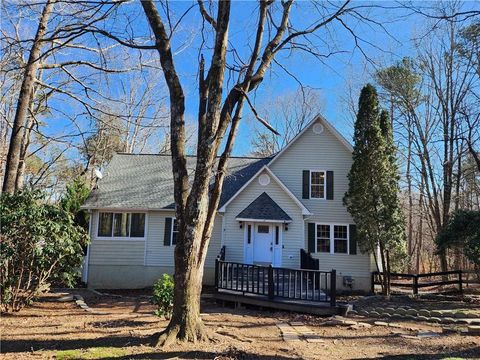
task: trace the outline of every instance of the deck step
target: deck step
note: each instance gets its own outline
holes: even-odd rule
[[[305,300],[277,298],[270,299],[266,296],[254,294],[244,294],[226,291],[227,290],[222,290],[215,293],[213,297],[218,300],[236,303],[275,309],[283,311],[288,311],[309,314],[324,316],[328,316],[340,314],[342,310],[339,306],[332,307],[328,302],[317,302]]]

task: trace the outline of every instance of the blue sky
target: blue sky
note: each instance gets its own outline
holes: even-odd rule
[[[319,90],[324,101],[322,114],[350,140],[352,131],[351,119],[342,99],[346,97],[348,85],[359,92],[361,86],[368,82],[375,65],[386,66],[407,56],[413,56],[412,38],[423,35],[427,27],[425,18],[418,15],[407,16],[407,11],[399,8],[398,3],[381,1],[367,2],[353,1],[351,6],[367,6],[359,11],[365,16],[382,23],[383,28],[372,23],[366,23],[347,16],[345,21],[360,39],[359,44],[369,59],[355,46],[354,37],[336,21],[310,38],[324,55],[332,51],[337,53],[321,61],[303,52],[282,53],[276,59],[304,85]],[[189,122],[196,122],[198,98],[197,76],[201,28],[202,22],[195,6],[184,18],[173,39],[172,49],[184,48],[174,58],[186,95],[186,116]],[[257,1],[233,1],[229,34],[230,42],[245,62],[252,44],[257,18]],[[82,114],[82,126],[88,128],[90,120],[84,109],[70,99],[59,99],[49,101],[56,111],[46,116],[52,117],[46,123],[48,127],[45,132],[52,134],[62,131],[74,134],[77,130],[64,115],[72,117]],[[277,66],[273,66],[256,92],[250,96],[259,106],[268,100],[296,90],[299,83]],[[125,19],[133,20],[130,30],[137,36],[149,36],[149,28],[138,1],[122,7],[124,14],[118,16],[115,22],[109,20],[102,26],[120,36],[125,37],[126,31]],[[300,1],[292,8],[291,22],[296,29],[306,28],[320,18],[310,2]],[[248,155],[250,149],[253,122],[250,110],[245,110],[234,150],[234,155]],[[155,77],[133,73],[130,77],[139,77],[141,82],[158,81],[159,98],[169,97],[166,88],[162,86],[162,73]],[[101,74],[85,78],[92,87],[104,90],[106,83]],[[179,14],[196,2],[188,1],[169,3],[175,14]],[[112,93],[118,92],[120,80],[126,80],[125,74],[111,77],[109,85]],[[153,50],[144,50],[141,58],[151,58],[158,62],[158,54]],[[122,56],[117,55],[110,65],[115,68],[125,66]],[[35,29],[32,23],[23,28],[27,34]],[[336,7],[340,3],[321,2],[327,6]],[[209,52],[203,51],[208,64]],[[71,157],[78,157],[78,153],[71,152]],[[227,83],[225,89],[229,89],[232,85]],[[474,2],[465,6],[476,6]]]
[[[321,43],[325,40],[332,49],[340,52],[321,61],[306,53],[298,52],[288,57],[280,56],[279,61],[305,86],[318,89],[324,102],[323,114],[350,140],[352,129],[342,98],[346,96],[347,85],[351,84],[356,90],[369,79],[369,74],[374,66],[371,61],[387,65],[406,56],[412,55],[412,48],[410,39],[422,29],[424,20],[421,16],[402,17],[404,10],[384,9],[377,8],[361,12],[378,21],[383,21],[386,31],[373,24],[367,25],[349,17],[348,23],[365,42],[360,41],[360,45],[370,59],[367,59],[355,45],[353,37],[338,23],[328,27],[329,33],[323,30],[318,32],[319,38],[313,40],[326,54],[329,50]],[[234,2],[232,9],[232,19],[230,27],[230,41],[241,51],[248,53],[247,43],[251,43],[252,31],[244,30],[249,28],[254,30],[257,19],[255,11],[257,4],[253,2]],[[298,82],[275,65],[252,97],[258,105],[270,98],[294,91],[299,87]],[[187,90],[187,116],[195,120],[197,104],[197,89],[194,77],[197,67],[195,42],[190,50],[180,53],[175,60],[180,71],[184,76],[184,85]],[[250,111],[246,109],[234,150],[234,155],[244,155],[249,153],[253,121]],[[314,21],[317,15],[313,13],[309,3],[300,1],[292,11],[292,23],[298,28],[305,28]],[[354,5],[371,4],[380,5],[380,2],[354,2]],[[396,3],[381,2],[382,6],[397,7]]]

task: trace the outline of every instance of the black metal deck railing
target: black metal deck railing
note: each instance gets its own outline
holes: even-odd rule
[[[335,306],[336,302],[336,271],[324,271],[305,269],[294,269],[255,265],[224,261],[217,259],[215,267],[215,285],[217,290],[225,290],[237,292],[244,294],[253,294],[266,296],[270,299],[279,298],[295,300],[305,300],[317,302],[325,302]]]

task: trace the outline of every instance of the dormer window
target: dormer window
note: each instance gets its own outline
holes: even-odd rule
[[[311,178],[310,179],[310,198],[317,199],[325,199],[326,187],[325,175],[325,171],[311,171],[310,174]]]

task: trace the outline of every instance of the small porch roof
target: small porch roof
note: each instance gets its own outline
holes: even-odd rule
[[[241,221],[267,221],[288,223],[292,221],[289,215],[273,200],[270,197],[266,192],[264,192],[259,196],[242,211],[237,215],[236,220]]]

